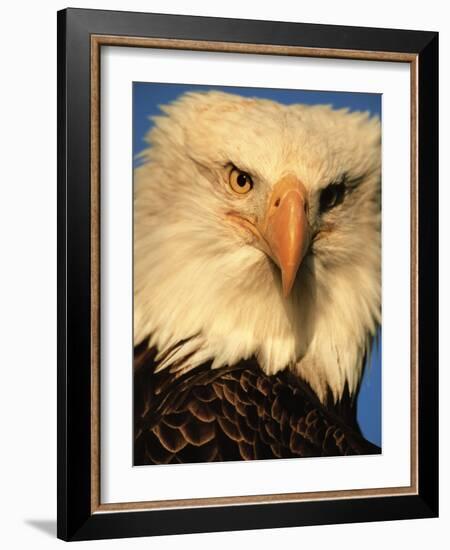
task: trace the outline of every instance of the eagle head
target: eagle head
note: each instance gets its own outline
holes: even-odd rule
[[[162,109],[163,114],[154,118],[154,125],[147,137],[149,146],[142,154],[142,163],[135,169],[134,267],[134,325],[135,345],[147,338],[163,358],[159,366],[180,373],[210,361],[212,369],[254,357],[266,375],[288,368],[310,384],[322,401],[330,394],[337,402],[346,388],[354,395],[359,383],[364,361],[381,316],[380,225],[381,144],[379,119],[366,113],[335,110],[329,106],[283,105],[273,101],[218,92],[188,93]],[[169,353],[179,343],[176,353]]]

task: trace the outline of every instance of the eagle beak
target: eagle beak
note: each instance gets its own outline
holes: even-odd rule
[[[298,270],[307,250],[309,242],[309,227],[306,213],[307,209],[306,192],[305,188],[301,181],[291,174],[278,181],[272,191],[262,228],[261,233],[269,248],[268,253],[281,270],[283,294],[286,298],[292,289]]]

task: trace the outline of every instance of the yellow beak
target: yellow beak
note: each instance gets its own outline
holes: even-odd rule
[[[309,242],[309,230],[306,212],[306,191],[302,183],[294,175],[289,175],[280,180],[275,186],[270,197],[265,219],[259,230],[269,248],[268,253],[281,270],[283,294],[286,298],[291,290],[295,280],[297,272],[307,250]]]

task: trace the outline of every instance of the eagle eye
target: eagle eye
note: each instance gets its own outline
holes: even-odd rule
[[[253,187],[253,182],[251,176],[245,172],[233,167],[229,175],[229,184],[231,188],[235,193],[240,194],[245,194],[249,192]]]
[[[346,189],[344,183],[340,182],[341,183],[332,183],[322,190],[320,197],[320,211],[324,212],[333,208],[338,205],[343,201],[345,194]]]

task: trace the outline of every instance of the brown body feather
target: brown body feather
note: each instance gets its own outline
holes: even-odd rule
[[[209,362],[176,378],[167,369],[155,374],[157,351],[146,342],[135,348],[134,391],[134,428],[135,434],[134,465],[181,463],[346,455],[381,453],[380,449],[363,438],[357,424],[355,402],[346,391],[339,405],[321,404],[309,386],[287,371],[269,377],[261,371],[255,359],[241,362],[234,366],[211,370]]]

